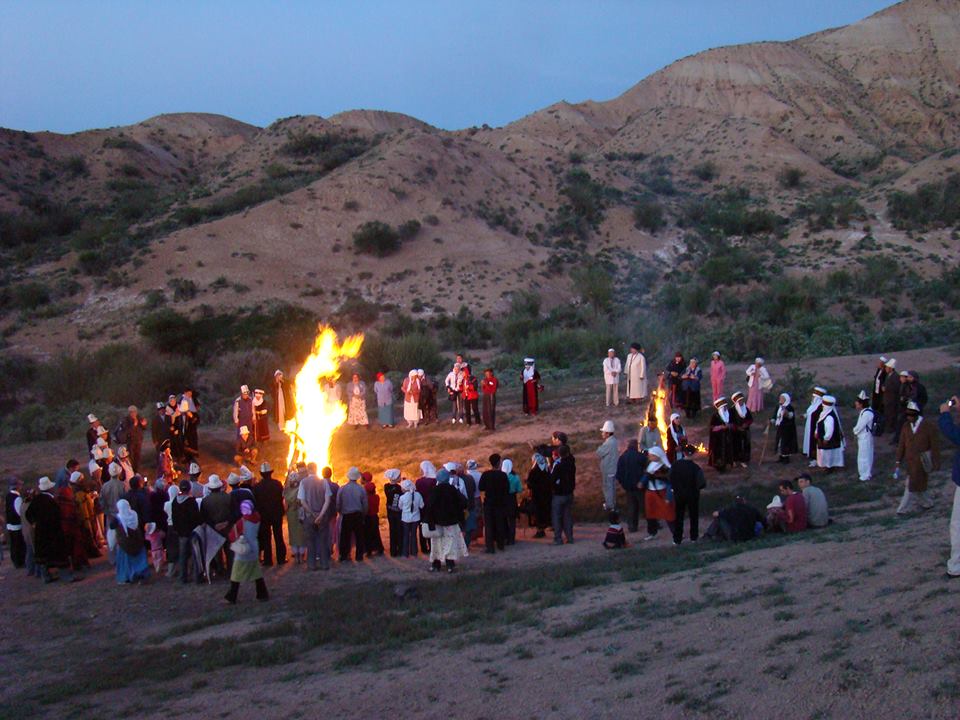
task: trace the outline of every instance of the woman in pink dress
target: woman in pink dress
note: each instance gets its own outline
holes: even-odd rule
[[[726,374],[725,364],[721,357],[720,351],[713,351],[712,356],[710,374],[713,395],[712,399],[714,403],[720,397],[724,396],[723,388]]]
[[[765,390],[769,390],[773,386],[769,373],[765,367],[763,358],[757,357],[754,364],[750,366],[746,369],[746,374],[748,378],[748,386],[747,407],[753,413],[757,413],[763,410],[763,394]]]

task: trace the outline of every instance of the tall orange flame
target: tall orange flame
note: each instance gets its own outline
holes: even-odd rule
[[[348,337],[341,345],[333,328],[320,324],[312,351],[297,374],[293,384],[295,417],[285,423],[284,430],[290,440],[287,461],[288,468],[298,461],[317,463],[319,468],[329,464],[330,446],[333,434],[347,419],[347,408],[345,404],[327,393],[326,380],[336,382],[340,375],[341,361],[358,357],[364,339],[362,333]]]

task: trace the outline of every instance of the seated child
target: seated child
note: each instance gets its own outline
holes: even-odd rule
[[[609,513],[609,524],[603,544],[606,549],[621,549],[627,547],[626,536],[620,521],[619,513],[613,511]]]

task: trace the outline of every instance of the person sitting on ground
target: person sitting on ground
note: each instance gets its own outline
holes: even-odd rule
[[[625,533],[621,523],[619,513],[615,511],[611,511],[608,516],[609,523],[603,543],[603,547],[607,549],[622,549],[628,547],[627,543]]]
[[[802,531],[807,528],[807,512],[806,503],[802,494],[796,492],[791,481],[783,481],[779,487],[779,494],[774,500],[768,508],[773,511],[768,517],[768,523],[773,530],[790,534]],[[782,497],[786,498],[781,502],[781,507],[776,507],[776,501]]]
[[[825,495],[821,489],[812,485],[812,478],[808,473],[804,473],[795,479],[805,501],[807,513],[807,525],[811,528],[824,528],[830,523],[828,505]]]
[[[766,526],[765,518],[760,511],[748,504],[742,496],[737,496],[733,504],[713,513],[713,520],[705,535],[708,539],[725,541],[742,542],[754,539],[762,533]]]

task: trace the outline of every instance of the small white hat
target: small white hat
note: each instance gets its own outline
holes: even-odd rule
[[[128,413],[133,412],[138,412],[138,407],[134,405],[130,405],[129,407],[128,405]]]
[[[919,413],[920,409],[917,403],[911,400],[906,404],[906,410]]]
[[[117,477],[121,475],[122,469],[120,465],[114,462],[108,465],[108,474],[112,477]]]
[[[347,474],[348,480],[353,481],[358,481],[361,477],[361,473],[358,468],[354,466],[349,468]]]
[[[779,495],[775,495],[770,503],[766,506],[768,510],[769,509],[777,509],[783,507],[782,499]]]
[[[87,418],[89,423],[99,422],[98,421],[98,419],[94,414],[90,413],[92,414],[88,414]]]
[[[77,471],[75,471],[70,475],[69,480],[69,484],[76,484],[83,479],[83,474]]]
[[[535,361],[533,357],[525,357],[524,359],[524,363],[527,364],[533,364]]]
[[[42,476],[38,481],[38,487],[41,492],[45,492],[50,490],[54,488],[54,483],[46,476]]]
[[[244,384],[243,386],[242,384],[240,390],[241,394],[249,394],[249,389],[248,385]]]
[[[108,445],[107,441],[102,437],[98,437],[96,443],[94,447],[98,449],[102,449],[107,447]]]
[[[882,354],[879,358],[879,361],[884,364],[888,362],[888,358],[887,358],[883,355]]]
[[[453,473],[457,471],[459,467],[457,463],[451,461],[444,464],[442,468],[446,469],[449,473]]]
[[[714,407],[718,409],[729,404],[728,398],[724,396],[720,396],[713,403]]]
[[[263,462],[260,467],[261,474],[272,473],[272,468],[268,462]]]
[[[885,364],[887,368],[894,369],[896,366],[897,362],[895,358],[889,358],[891,359],[887,360]]]
[[[254,390],[254,394],[257,395],[265,395],[264,390],[258,388]]]
[[[611,434],[615,433],[615,428],[613,420],[606,420],[603,424],[602,429],[601,427],[601,432],[605,433],[609,433]]]
[[[731,396],[731,400],[735,402],[738,400],[742,400],[744,397],[743,393],[740,391],[735,391]]]
[[[900,377],[910,377],[909,372],[905,371],[901,371],[899,374]]]
[[[399,480],[401,476],[401,470],[394,468],[392,468],[385,471],[384,475],[387,480],[393,482]]]
[[[613,352],[615,353],[616,351],[615,349],[611,347],[612,348],[608,348],[608,353]]]
[[[721,357],[721,353],[718,351],[713,351],[712,353],[712,357],[717,358]]]
[[[188,471],[188,475],[199,475],[201,471],[200,466],[196,462],[192,462],[189,466]]]
[[[866,401],[870,399],[866,391],[865,390],[861,390],[857,397],[859,400]]]
[[[822,397],[827,394],[827,390],[824,388],[816,385],[813,389],[813,394]]]
[[[212,490],[223,488],[223,484],[219,476],[215,474],[211,474],[208,478],[207,487]]]
[[[122,459],[129,457],[129,451],[125,445],[121,445],[118,449],[118,456]]]
[[[230,472],[227,478],[227,484],[231,486],[236,486],[241,482],[242,478],[237,473]]]
[[[276,369],[274,373],[274,377],[282,376],[284,374],[283,373],[280,369]]]
[[[242,434],[249,434],[249,431],[250,432],[248,427],[244,425],[239,428],[239,433]]]
[[[157,410],[162,409],[165,407],[165,403],[161,402],[158,401],[155,405]]]
[[[756,357],[755,359],[755,363],[758,364],[764,364],[765,360],[761,357]]]
[[[98,436],[105,436],[109,434],[109,432],[105,426],[102,425],[97,428],[97,432]]]
[[[152,534],[156,529],[156,522],[149,522],[144,525],[144,534],[148,535]]]
[[[252,480],[254,477],[253,473],[245,465],[241,465],[239,469],[239,475],[242,480]]]
[[[828,406],[832,406],[836,404],[836,398],[831,395],[825,395],[822,400],[823,404]]]

